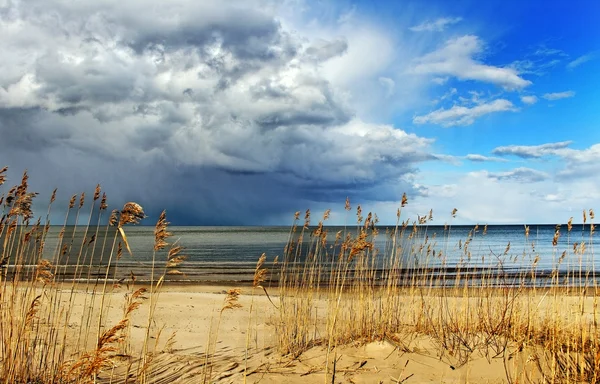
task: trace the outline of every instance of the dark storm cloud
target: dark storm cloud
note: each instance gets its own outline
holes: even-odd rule
[[[39,151],[56,145],[61,142],[69,139],[70,135],[69,131],[62,126],[46,118],[46,112],[37,107],[29,108],[0,108],[0,131],[2,135],[0,142],[0,148],[4,149],[12,147],[17,148],[22,148],[32,151]]]
[[[59,186],[64,200],[72,193],[92,190],[99,181],[115,205],[131,200],[140,201],[153,216],[166,207],[174,224],[244,224],[268,222],[274,217],[313,205],[343,203],[347,195],[356,200],[393,201],[412,186],[400,181],[404,174],[416,172],[419,162],[434,159],[429,148],[431,141],[389,126],[368,123],[356,117],[343,92],[334,88],[321,74],[321,63],[348,51],[346,39],[309,41],[284,29],[271,12],[269,2],[155,1],[72,3],[55,0],[12,3],[0,11],[0,50],[3,54],[3,70],[0,74],[0,166],[10,165],[14,179],[22,169],[29,168],[33,187],[45,193]]]

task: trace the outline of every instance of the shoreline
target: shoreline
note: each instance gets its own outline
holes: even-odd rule
[[[484,288],[489,289],[559,289],[574,290],[584,288],[600,287],[600,272],[570,270],[566,271],[536,270],[532,277],[532,270],[516,270],[508,271],[489,269],[478,269],[462,270],[454,268],[444,269],[423,268],[419,269],[407,269],[392,272],[381,270],[370,271],[368,277],[371,283],[365,285],[382,290],[390,284],[390,276],[397,276],[394,288],[401,289],[415,288],[426,289]],[[252,286],[255,268],[236,268],[234,272],[199,267],[191,273],[184,268],[182,273],[173,275],[155,272],[154,282],[164,275],[164,286],[228,286],[233,287]],[[107,280],[108,284],[125,284],[132,281],[131,277],[133,272],[136,285],[150,285],[150,270],[146,268],[133,270],[129,268],[110,267]],[[71,270],[66,274],[61,271],[55,277],[57,283],[64,284],[91,285],[100,284],[105,280],[106,272],[90,274],[88,279],[86,269],[78,269],[78,279],[74,279],[75,267],[67,267]],[[279,270],[274,271],[267,267],[268,275],[263,285],[273,288],[279,288]],[[18,281],[25,282],[34,277],[35,267],[22,269]],[[330,283],[330,275],[328,271],[323,271],[319,284],[324,290]],[[346,278],[348,282],[362,278],[349,269]],[[5,269],[2,273],[2,280],[12,281],[14,275]]]
[[[405,287],[401,286],[393,287],[377,286],[369,287],[373,295],[382,295],[391,294],[401,297],[417,293],[430,297],[464,298],[466,294],[470,298],[495,297],[510,294],[511,296],[536,295],[547,295],[551,293],[561,297],[584,297],[589,298],[600,297],[600,285],[571,287],[567,286],[543,286],[539,287],[523,286],[455,287],[456,286],[446,287],[427,286],[419,287]],[[280,294],[279,286],[266,284],[260,287],[253,287],[252,281],[242,282],[220,281],[185,282],[177,281],[165,281],[160,288],[161,293],[202,293],[225,294],[231,289],[240,289],[244,295],[265,296],[263,286],[271,298],[278,298]],[[93,283],[64,281],[56,283],[53,288],[62,291],[68,291],[74,286],[74,292],[92,294]],[[113,284],[107,284],[107,294],[115,294],[128,290],[143,288],[150,289],[150,281],[137,281],[127,289],[127,284],[123,283],[117,286]],[[310,289],[298,288],[299,293],[313,292],[318,300],[326,300],[330,293],[326,287],[315,287]],[[349,297],[358,293],[352,288],[345,287],[342,291],[345,297]],[[96,286],[95,296],[102,295],[103,282],[99,282]],[[26,282],[17,282],[18,286]],[[7,282],[8,287],[12,284]],[[294,291],[293,287],[288,289]],[[42,288],[40,285],[35,288]]]

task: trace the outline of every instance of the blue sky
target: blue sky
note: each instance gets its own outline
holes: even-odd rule
[[[0,47],[6,69],[0,77],[0,165],[8,164],[13,172],[28,168],[35,186],[42,194],[59,186],[65,197],[101,183],[116,206],[132,199],[148,207],[151,219],[166,207],[174,224],[287,224],[295,211],[333,209],[332,223],[343,223],[345,198],[376,212],[384,223],[395,222],[396,207],[404,191],[411,201],[402,217],[414,219],[433,208],[437,225],[449,221],[452,208],[459,210],[455,223],[555,223],[581,219],[581,210],[592,208],[600,199],[600,108],[600,3],[593,1],[269,1],[132,1],[124,5],[112,0],[75,4],[58,0],[0,3]]]
[[[596,2],[521,1],[459,2],[431,1],[425,2],[380,1],[376,2],[342,2],[322,4],[309,10],[305,15],[310,24],[353,23],[381,31],[380,41],[373,40],[373,45],[389,43],[393,50],[385,68],[379,71],[379,76],[391,80],[393,87],[386,100],[382,100],[365,113],[368,118],[386,123],[423,137],[435,139],[432,149],[447,159],[421,163],[415,182],[427,189],[454,188],[452,195],[416,197],[424,205],[465,205],[474,201],[458,196],[461,192],[477,190],[481,176],[488,180],[500,176],[489,188],[504,192],[504,202],[522,200],[504,215],[502,207],[493,207],[496,200],[479,198],[481,205],[486,205],[482,219],[493,222],[560,222],[584,207],[576,204],[595,202],[595,191],[589,191],[589,196],[570,196],[578,181],[590,188],[583,174],[575,180],[557,177],[567,166],[576,169],[594,161],[592,146],[600,141],[598,98],[600,79],[600,4]],[[496,155],[494,149],[505,146],[535,146],[566,142],[575,155],[582,154],[577,161],[565,160],[573,155],[550,154],[534,158],[516,155]],[[456,61],[456,68],[449,70],[430,70],[415,74],[414,68],[428,55],[442,67]],[[444,52],[444,48],[462,41],[459,45],[476,44],[476,48]],[[498,78],[506,68],[516,77],[507,84]],[[464,157],[470,154],[487,157],[490,161],[470,161]],[[474,63],[493,73],[476,75],[477,68],[468,68]],[[469,215],[470,221],[478,221],[476,208]],[[441,113],[461,112],[460,108],[468,108],[459,115],[449,114],[445,119]],[[479,106],[489,108],[477,115],[474,109]],[[408,84],[409,92],[403,92],[403,84]],[[406,102],[411,96],[419,102]],[[537,213],[526,213],[524,207]],[[581,173],[594,172],[594,167]],[[514,170],[521,170],[519,179]],[[419,79],[406,79],[412,75]],[[488,192],[482,187],[481,194]]]

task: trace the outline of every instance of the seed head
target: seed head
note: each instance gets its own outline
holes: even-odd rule
[[[305,213],[305,221],[304,228],[307,229],[309,227],[310,223],[310,209],[307,209]]]
[[[552,244],[553,246],[557,246],[558,244],[558,240],[560,236],[560,230],[557,228],[553,237]]]
[[[109,225],[112,226],[113,226],[117,225],[118,217],[118,210],[113,210],[111,213],[109,220]]]
[[[364,228],[367,229],[371,223],[372,218],[372,214],[373,213],[369,212],[366,219],[364,224]]]
[[[0,170],[0,185],[4,184],[6,180],[6,175],[5,175],[8,169],[6,166],[1,169]]]
[[[119,228],[126,224],[137,224],[146,217],[142,207],[138,204],[134,202],[127,202],[124,206],[120,213]]]
[[[266,275],[267,271],[265,268],[261,268],[266,260],[266,255],[264,252],[260,257],[257,263],[255,270],[253,282],[253,287],[259,287],[266,279]]]
[[[221,310],[221,312],[225,311],[226,310],[238,308],[242,307],[242,306],[238,301],[239,297],[241,293],[240,289],[232,289],[228,291],[224,301],[224,304]]]
[[[69,209],[72,209],[74,207],[77,195],[73,195],[70,200],[69,203]]]
[[[100,210],[106,210],[108,206],[107,205],[107,198],[106,193],[103,193],[103,195],[100,204]]]
[[[177,267],[186,260],[186,256],[179,254],[185,249],[176,242],[171,245],[167,254],[167,260],[166,267],[171,269]],[[174,273],[173,271],[168,273]],[[174,272],[177,273],[179,272]]]
[[[401,201],[401,207],[405,207],[407,205],[408,201],[406,193],[403,193],[403,195]]]
[[[163,210],[159,217],[159,219],[156,224],[154,232],[155,241],[154,246],[154,250],[157,251],[162,249],[169,244],[165,240],[173,234],[167,231],[168,224],[169,224],[166,220],[166,211]]]

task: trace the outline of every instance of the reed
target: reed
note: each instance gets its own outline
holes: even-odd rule
[[[84,226],[79,225],[79,215],[86,205],[85,194],[75,195],[68,201],[65,219],[55,239],[56,243],[53,247],[49,245],[50,217],[51,210],[57,199],[55,190],[51,197],[44,222],[40,219],[34,220],[32,205],[37,193],[29,192],[28,175],[25,171],[19,184],[5,191],[0,189],[0,381],[14,383],[87,383],[106,378],[117,364],[135,364],[133,371],[138,373],[132,382],[145,382],[147,378],[144,373],[153,351],[149,346],[149,339],[159,332],[152,328],[156,304],[164,278],[185,258],[179,254],[183,248],[173,243],[166,253],[164,273],[156,284],[150,284],[149,288],[134,288],[135,275],[119,278],[114,264],[122,255],[122,243],[131,255],[125,227],[137,224],[145,217],[142,207],[135,203],[129,202],[120,210],[113,211],[104,230],[100,225],[107,208],[107,198],[98,185],[89,204],[89,219]],[[131,346],[127,345],[131,320],[147,298],[149,302],[147,328],[139,358],[130,355]],[[117,280],[126,281],[128,277],[122,314],[116,313],[109,304],[110,299],[120,288]],[[167,224],[164,212],[157,224],[155,252],[160,252],[167,244]],[[8,180],[6,167],[0,170],[0,187]],[[92,217],[97,217],[97,224],[92,226]],[[68,226],[74,216],[75,226]],[[76,238],[75,232],[82,235],[80,239]]]
[[[438,357],[453,367],[461,367],[475,357],[484,356],[488,359],[504,359],[507,382],[595,383],[600,381],[600,337],[597,318],[597,282],[594,271],[592,244],[595,227],[593,223],[586,224],[587,217],[593,217],[593,210],[584,212],[584,231],[574,243],[572,218],[568,221],[566,241],[560,239],[561,231],[557,225],[550,255],[540,255],[527,226],[524,232],[524,249],[516,252],[509,242],[502,253],[494,253],[486,243],[487,227],[474,226],[467,236],[456,244],[450,244],[451,223],[458,211],[454,209],[441,239],[429,229],[433,211],[412,221],[400,219],[408,200],[405,194],[398,210],[396,226],[386,229],[384,245],[381,250],[376,215],[369,213],[364,217],[360,205],[356,210],[356,228],[346,228],[332,236],[327,235],[328,228],[323,224],[329,215],[328,211],[316,226],[310,227],[310,212],[306,212],[304,225],[300,225],[300,215],[296,213],[283,259],[279,264],[279,316],[277,327],[279,351],[285,355],[298,356],[317,344],[326,347],[325,382],[330,382],[335,374],[329,370],[336,360],[337,346],[383,340],[394,343],[403,350],[411,351],[413,341],[422,335],[430,338],[437,347]],[[540,257],[553,258],[553,269],[548,272],[538,269]],[[524,360],[537,362],[535,373],[525,368]],[[517,272],[508,269],[506,264],[519,265]],[[453,253],[452,263],[447,258]]]

